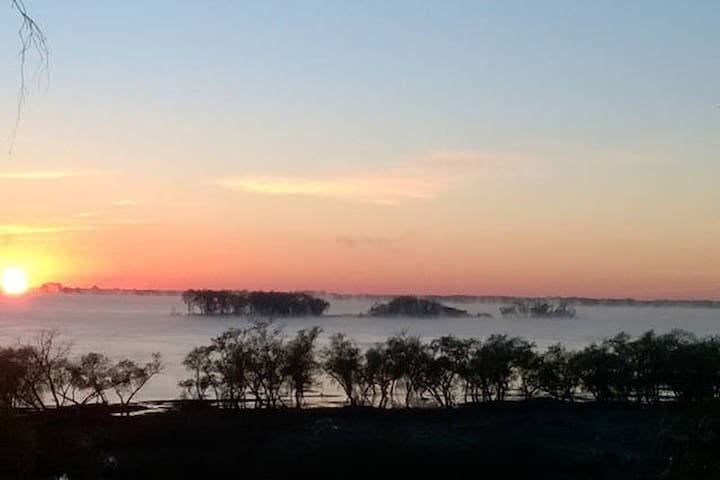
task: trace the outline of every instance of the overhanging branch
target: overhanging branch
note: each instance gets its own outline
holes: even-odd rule
[[[9,152],[12,153],[18,128],[20,123],[22,110],[28,91],[26,74],[28,55],[33,52],[38,56],[38,68],[35,73],[36,77],[48,72],[49,66],[49,51],[47,39],[44,33],[35,20],[29,15],[28,10],[23,0],[11,0],[11,8],[18,12],[21,18],[21,24],[18,30],[18,35],[20,39],[20,48],[19,52],[20,66],[20,84],[18,92],[18,98],[15,125],[14,125]]]

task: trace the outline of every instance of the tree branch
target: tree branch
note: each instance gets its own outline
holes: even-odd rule
[[[36,52],[38,59],[38,68],[34,75],[38,77],[43,73],[47,74],[49,70],[49,49],[47,39],[43,31],[36,22],[33,17],[29,16],[28,10],[23,0],[11,0],[11,8],[17,11],[21,18],[21,24],[18,30],[18,34],[20,41],[20,49],[18,54],[20,61],[20,82],[15,123],[12,134],[9,152],[11,156],[14,147],[17,131],[20,124],[22,111],[26,97],[28,93],[26,71],[28,56],[30,52]]]

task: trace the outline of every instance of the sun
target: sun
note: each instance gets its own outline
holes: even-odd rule
[[[22,269],[16,268],[7,268],[2,272],[2,276],[0,280],[0,286],[5,294],[10,295],[19,295],[27,291],[28,287],[28,278],[26,274]]]

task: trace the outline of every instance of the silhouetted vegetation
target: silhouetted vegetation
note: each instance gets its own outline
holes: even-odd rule
[[[245,329],[231,329],[213,339],[210,345],[196,348],[185,358],[184,365],[192,374],[191,378],[180,382],[185,397],[199,399],[214,399],[229,407],[244,407],[250,402],[257,408],[273,408],[286,405],[285,399],[289,393],[294,397],[296,407],[301,407],[306,393],[315,383],[320,366],[315,350],[316,339],[321,331],[318,327],[299,331],[294,339],[286,342],[280,329],[267,322],[257,322]]]
[[[469,315],[467,311],[451,307],[446,306],[435,300],[419,298],[412,296],[397,297],[386,303],[381,303],[373,305],[368,313],[373,316],[408,316],[417,317],[440,316],[452,316],[456,317]]]
[[[282,292],[211,290],[187,290],[182,294],[182,298],[187,307],[189,315],[198,312],[202,315],[245,315],[271,317],[296,316],[318,316],[323,314],[330,305],[327,301],[302,292]]]
[[[243,329],[231,329],[190,352],[183,363],[192,376],[182,384],[187,397],[216,402],[228,409],[208,409],[195,402],[178,402],[177,408],[194,408],[179,416],[175,413],[110,420],[110,411],[128,412],[133,397],[163,367],[156,355],[145,366],[126,360],[115,361],[95,352],[72,359],[70,346],[51,331],[42,332],[29,344],[0,350],[0,477],[19,478],[53,478],[66,471],[80,478],[141,478],[144,473],[133,469],[138,465],[156,465],[155,450],[160,444],[163,458],[174,454],[180,462],[191,444],[208,455],[227,444],[237,448],[238,443],[293,450],[301,457],[310,453],[299,446],[332,436],[318,452],[342,454],[331,445],[344,438],[343,459],[359,459],[369,452],[395,460],[400,472],[413,472],[398,458],[404,443],[383,443],[391,421],[400,438],[429,438],[425,447],[439,453],[453,441],[447,459],[485,460],[496,473],[508,474],[507,462],[530,445],[557,456],[549,463],[533,456],[527,458],[556,475],[559,468],[578,470],[565,478],[595,478],[593,469],[601,469],[613,478],[660,478],[715,478],[720,470],[716,457],[720,421],[715,406],[720,395],[720,338],[698,338],[688,332],[675,331],[660,335],[650,331],[634,339],[623,333],[573,352],[558,343],[540,352],[525,339],[497,334],[482,340],[445,336],[429,341],[401,333],[364,350],[341,333],[332,335],[326,348],[316,349],[320,329],[312,328],[288,337],[270,322],[257,322]],[[259,415],[262,410],[305,405],[307,392],[323,383],[323,374],[340,386],[350,405],[375,407],[288,417],[283,414]],[[376,411],[391,406],[459,407],[465,408],[419,410],[400,416]],[[224,411],[252,405],[253,416],[225,416]],[[489,439],[480,450],[467,451],[459,447],[481,438]],[[120,403],[113,411],[106,405],[114,392]],[[226,472],[226,461],[202,467]],[[626,455],[631,450],[647,458],[641,462]],[[39,412],[33,416],[12,414],[19,409]],[[269,464],[260,461],[250,470],[260,472]],[[262,450],[251,450],[250,458],[265,458]],[[423,456],[411,448],[414,466]],[[537,471],[517,471],[537,479]],[[509,402],[538,396],[547,397],[530,401]],[[253,425],[264,425],[248,438]],[[90,423],[98,433],[87,435]],[[178,469],[178,478],[189,472]],[[116,458],[119,447],[126,453]]]
[[[504,316],[522,316],[552,318],[573,317],[576,315],[575,309],[569,306],[567,302],[561,302],[556,305],[545,301],[536,301],[516,300],[510,305],[500,307],[500,313]]]
[[[159,353],[154,353],[150,362],[142,366],[127,358],[114,362],[100,353],[88,353],[75,360],[70,357],[71,344],[60,340],[56,330],[43,330],[28,344],[0,349],[0,409],[46,410],[51,407],[57,409],[71,405],[79,406],[91,403],[108,403],[107,392],[115,392],[122,411],[127,412],[132,400],[151,378],[161,372],[163,367]]]
[[[301,406],[306,391],[314,385],[322,384],[322,372],[341,389],[348,404],[384,408],[392,406],[433,406],[450,407],[460,404],[503,402],[510,399],[529,399],[540,396],[568,402],[583,401],[650,404],[673,400],[685,403],[712,399],[720,397],[720,339],[713,337],[700,339],[681,330],[657,336],[652,330],[634,340],[624,333],[574,352],[558,343],[539,353],[533,343],[518,337],[494,335],[484,340],[444,336],[428,342],[406,334],[396,335],[363,351],[343,334],[334,334],[316,361],[314,345],[320,329],[299,332],[295,339],[286,342],[281,331],[266,323],[257,323],[247,329],[231,330],[214,339],[211,345],[193,350],[184,361],[193,376],[181,383],[188,398],[220,400],[223,405],[242,406],[249,402],[258,407],[272,408],[288,404],[285,399],[294,394],[296,406]]]
[[[151,361],[141,366],[132,360],[126,359],[121,360],[111,367],[109,371],[109,385],[115,394],[121,406],[123,412],[128,413],[128,408],[134,398],[151,378],[161,372],[163,368],[160,353],[153,353]]]
[[[384,408],[392,406],[452,406],[541,396],[567,402],[594,401],[601,403],[654,404],[670,401],[694,403],[720,398],[720,337],[699,338],[688,332],[677,330],[660,335],[650,331],[634,339],[622,333],[574,352],[557,343],[539,352],[531,342],[518,337],[494,335],[482,340],[444,336],[428,342],[407,334],[396,335],[364,350],[342,334],[331,335],[329,344],[319,351],[316,347],[320,328],[302,330],[288,340],[281,329],[268,322],[257,322],[246,328],[227,330],[208,345],[194,348],[182,362],[192,376],[180,383],[185,397],[201,400],[213,400],[227,407],[275,408],[289,405],[304,406],[307,392],[330,381],[339,387],[349,404]],[[163,371],[159,353],[143,365],[127,359],[114,361],[94,351],[72,359],[70,344],[60,341],[56,331],[42,331],[31,343],[0,349],[0,409],[11,410],[20,408],[34,410],[110,403],[109,395],[126,413],[135,397],[152,377]]]
[[[322,353],[323,357],[322,365],[325,371],[342,389],[350,405],[356,405],[364,395],[363,385],[366,383],[365,372],[363,368],[363,361],[361,352],[355,342],[349,339],[342,333],[331,335],[329,346],[324,349]]]
[[[294,392],[295,400],[295,406],[301,409],[306,391],[310,389],[315,385],[317,372],[319,371],[320,365],[316,359],[315,350],[315,343],[317,338],[321,331],[319,327],[314,327],[308,330],[303,330],[299,331],[295,338],[289,341],[284,347],[283,367],[281,371],[283,375],[288,381],[290,389]]]

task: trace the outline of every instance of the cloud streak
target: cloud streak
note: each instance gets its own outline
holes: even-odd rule
[[[419,236],[420,232],[414,229],[408,229],[396,235],[372,235],[368,234],[352,235],[341,235],[336,237],[335,240],[338,245],[348,248],[370,248],[374,249],[387,248],[393,248],[401,245]]]
[[[337,243],[342,246],[351,248],[364,247],[386,247],[391,245],[396,240],[388,237],[370,236],[340,236],[336,238]]]
[[[390,175],[384,176],[374,175],[372,176],[342,176],[319,179],[314,179],[303,177],[241,176],[218,180],[217,184],[227,188],[243,192],[266,195],[294,195],[347,200],[378,204],[397,204],[412,200],[434,198],[445,186],[444,182],[432,178],[414,177],[404,177],[397,175]]]
[[[114,206],[118,206],[122,207],[127,206],[134,206],[139,205],[139,202],[135,200],[129,199],[120,199],[122,200],[117,200],[112,202],[113,207]]]
[[[72,215],[73,218],[89,218],[96,217],[102,215],[102,212],[96,211],[81,211],[83,212],[78,212]]]
[[[242,175],[218,179],[214,183],[222,187],[246,193],[265,195],[305,196],[336,199],[376,204],[394,205],[412,201],[433,199],[452,188],[482,174],[496,174],[500,171],[507,171],[509,162],[507,156],[491,155],[460,151],[440,151],[409,161],[401,162],[378,172],[361,172],[355,175],[321,176],[316,177],[300,176]]]
[[[66,171],[56,170],[58,171],[0,171],[0,179],[7,180],[57,180],[71,178],[97,176],[102,174],[98,172]]]
[[[51,234],[78,231],[85,231],[92,230],[92,227],[86,226],[35,226],[19,224],[0,224],[0,236],[11,236],[34,235]]]
[[[116,228],[121,228],[125,226],[144,225],[151,225],[155,223],[154,221],[132,218],[125,219],[116,219],[85,224],[67,225],[54,224],[44,225],[12,224],[0,224],[0,237],[17,236],[50,235],[72,232],[88,232]]]

